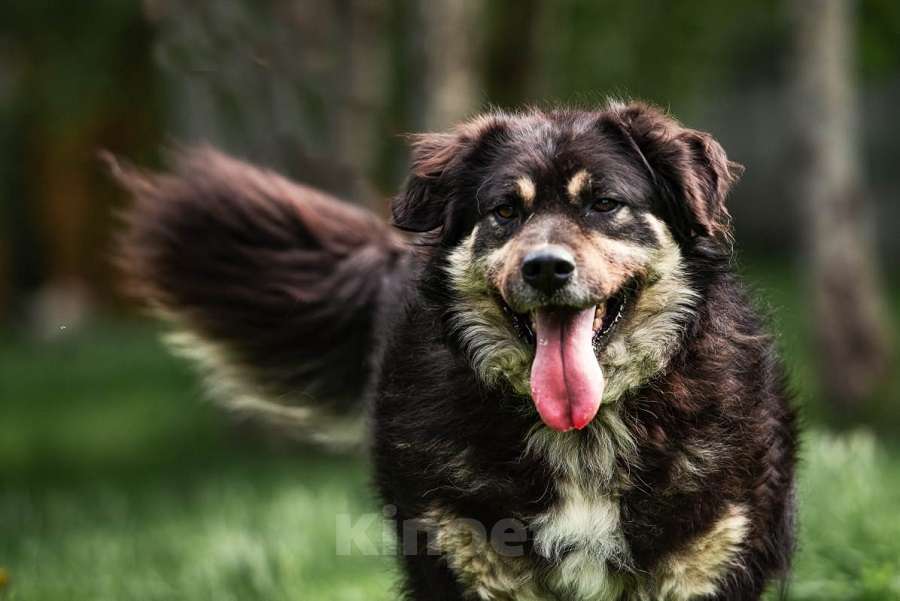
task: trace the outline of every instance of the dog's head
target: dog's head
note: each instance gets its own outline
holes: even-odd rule
[[[445,273],[453,299],[447,314],[454,334],[481,378],[490,385],[505,379],[517,392],[530,395],[545,424],[557,430],[581,429],[593,419],[602,400],[612,401],[664,368],[698,296],[689,283],[684,248],[727,248],[731,229],[723,198],[739,169],[708,134],[684,128],[660,111],[641,104],[613,104],[601,111],[560,111],[486,115],[464,124],[451,133],[422,135],[415,139],[413,172],[393,207],[394,224],[406,230],[431,233],[437,249],[435,267]]]

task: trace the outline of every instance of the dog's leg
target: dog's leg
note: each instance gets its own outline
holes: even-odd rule
[[[760,559],[754,557],[755,553],[751,552],[746,554],[739,561],[740,567],[735,568],[734,572],[724,577],[721,588],[715,596],[711,597],[711,601],[759,601],[763,598],[769,578],[769,571],[761,568],[758,564]],[[785,599],[784,595],[772,595],[772,599]],[[778,582],[774,582],[772,587],[777,590]]]
[[[405,570],[405,601],[463,601],[465,598],[451,571],[441,557],[423,553],[414,555],[408,555],[403,558]]]

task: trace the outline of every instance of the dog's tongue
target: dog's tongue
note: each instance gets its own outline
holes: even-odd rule
[[[540,309],[535,313],[535,323],[537,343],[536,353],[531,372],[531,384],[532,398],[544,423],[555,430],[564,431],[583,428],[592,420],[599,408],[605,384],[602,371],[595,356],[592,343],[595,308],[582,310]]]

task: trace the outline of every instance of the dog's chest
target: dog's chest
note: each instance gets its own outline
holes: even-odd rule
[[[550,466],[555,475],[554,488],[557,498],[543,513],[535,516],[530,525],[534,543],[533,550],[539,563],[549,567],[543,574],[542,582],[555,597],[588,601],[619,600],[624,586],[624,575],[628,572],[631,561],[629,549],[622,527],[619,492],[626,484],[616,466],[619,460],[631,458],[626,449],[631,448],[631,435],[616,413],[610,413],[603,428],[594,429],[591,438],[557,437],[541,429],[530,440],[532,450]]]
[[[622,574],[631,561],[621,524],[619,500],[612,494],[601,492],[572,481],[562,481],[557,484],[558,498],[555,504],[531,523],[535,553],[551,567],[545,577],[546,584],[553,592],[574,599],[596,601],[619,599],[623,586]]]
[[[509,552],[514,549],[497,547],[494,540],[478,529],[472,529],[472,523],[450,512],[436,508],[426,516],[425,521],[436,533],[436,543],[470,598],[485,601],[559,601],[613,601],[620,598],[625,585],[624,579],[629,559],[628,548],[622,531],[618,503],[613,497],[587,491],[584,487],[566,482],[557,484],[557,499],[548,509],[525,522],[532,536],[533,546],[528,554]]]
[[[732,503],[704,530],[677,552],[669,555],[648,572],[635,569],[623,528],[620,502],[615,492],[568,479],[556,482],[557,498],[549,508],[526,522],[534,543],[529,554],[510,554],[495,546],[493,540],[470,528],[471,523],[449,512],[436,510],[425,519],[436,530],[439,549],[471,599],[490,601],[646,601],[652,600],[692,601],[715,594],[729,571],[739,566],[738,558],[749,528],[747,507]]]
[[[552,501],[537,513],[519,514],[530,535],[532,544],[525,554],[509,555],[494,547],[491,540],[471,535],[459,526],[459,517],[445,512],[436,513],[441,550],[471,598],[487,601],[539,601],[546,600],[587,601],[612,601],[620,599],[630,576],[631,557],[622,526],[619,492],[628,486],[616,464],[631,459],[627,449],[632,448],[630,434],[615,414],[610,413],[603,427],[584,433],[560,436],[541,428],[530,434],[523,457],[543,464],[552,481],[547,483],[554,493]]]

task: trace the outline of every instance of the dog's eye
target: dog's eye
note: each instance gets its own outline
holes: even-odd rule
[[[499,220],[504,221],[509,221],[517,216],[517,210],[513,205],[509,204],[502,204],[493,209],[493,213]]]
[[[613,199],[604,197],[593,200],[589,205],[589,210],[593,212],[608,213],[613,211],[620,207],[621,203]]]

